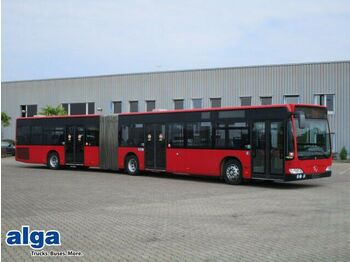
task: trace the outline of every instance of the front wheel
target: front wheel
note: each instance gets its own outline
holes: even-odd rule
[[[125,167],[129,175],[138,175],[139,173],[139,164],[138,160],[136,156],[130,156],[126,159],[126,163]]]
[[[241,164],[236,160],[229,160],[225,162],[225,163],[222,170],[222,175],[226,183],[234,185],[238,185],[242,183],[243,181],[242,171]]]
[[[51,152],[53,153],[50,153],[48,157],[47,166],[51,169],[59,169],[60,166],[59,161],[59,157],[57,153],[55,152]]]

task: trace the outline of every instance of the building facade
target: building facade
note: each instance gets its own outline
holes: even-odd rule
[[[8,113],[12,118],[11,125],[3,129],[3,138],[15,138],[15,119],[20,116],[30,116],[37,115],[43,106],[50,105],[56,106],[61,104],[69,114],[100,114],[107,115],[121,112],[150,111],[154,109],[187,109],[192,108],[291,103],[304,103],[319,104],[327,106],[331,131],[333,150],[337,153],[344,145],[350,153],[350,61],[331,62],[257,66],[194,70],[142,73],[71,78],[2,82],[2,111]]]

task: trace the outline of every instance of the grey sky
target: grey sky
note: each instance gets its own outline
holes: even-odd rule
[[[219,0],[215,1],[149,0],[100,1],[80,0],[38,0],[34,1],[2,0],[2,81],[78,76],[187,69],[238,66],[250,65],[343,60],[350,60],[350,1],[295,0],[291,1],[239,1]]]

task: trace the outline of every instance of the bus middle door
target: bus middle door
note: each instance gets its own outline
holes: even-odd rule
[[[145,133],[145,169],[165,170],[166,166],[166,149],[165,128],[165,124],[147,124],[145,128],[146,132]]]
[[[85,137],[84,135],[85,131],[83,127],[72,126],[68,126],[66,129],[66,133],[65,152],[65,160],[66,164],[73,164],[82,165],[84,162],[84,143]]]

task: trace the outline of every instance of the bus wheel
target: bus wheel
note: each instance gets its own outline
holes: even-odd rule
[[[230,184],[235,185],[241,184],[243,181],[242,173],[242,169],[240,163],[236,160],[227,160],[223,166],[222,175],[226,183]]]
[[[47,166],[51,169],[59,169],[60,166],[59,161],[59,157],[57,153],[55,152],[51,152],[53,153],[50,153],[48,157]]]
[[[128,174],[131,175],[135,175],[139,174],[139,165],[137,157],[133,155],[132,155],[128,157],[127,156],[125,168],[126,168]]]

